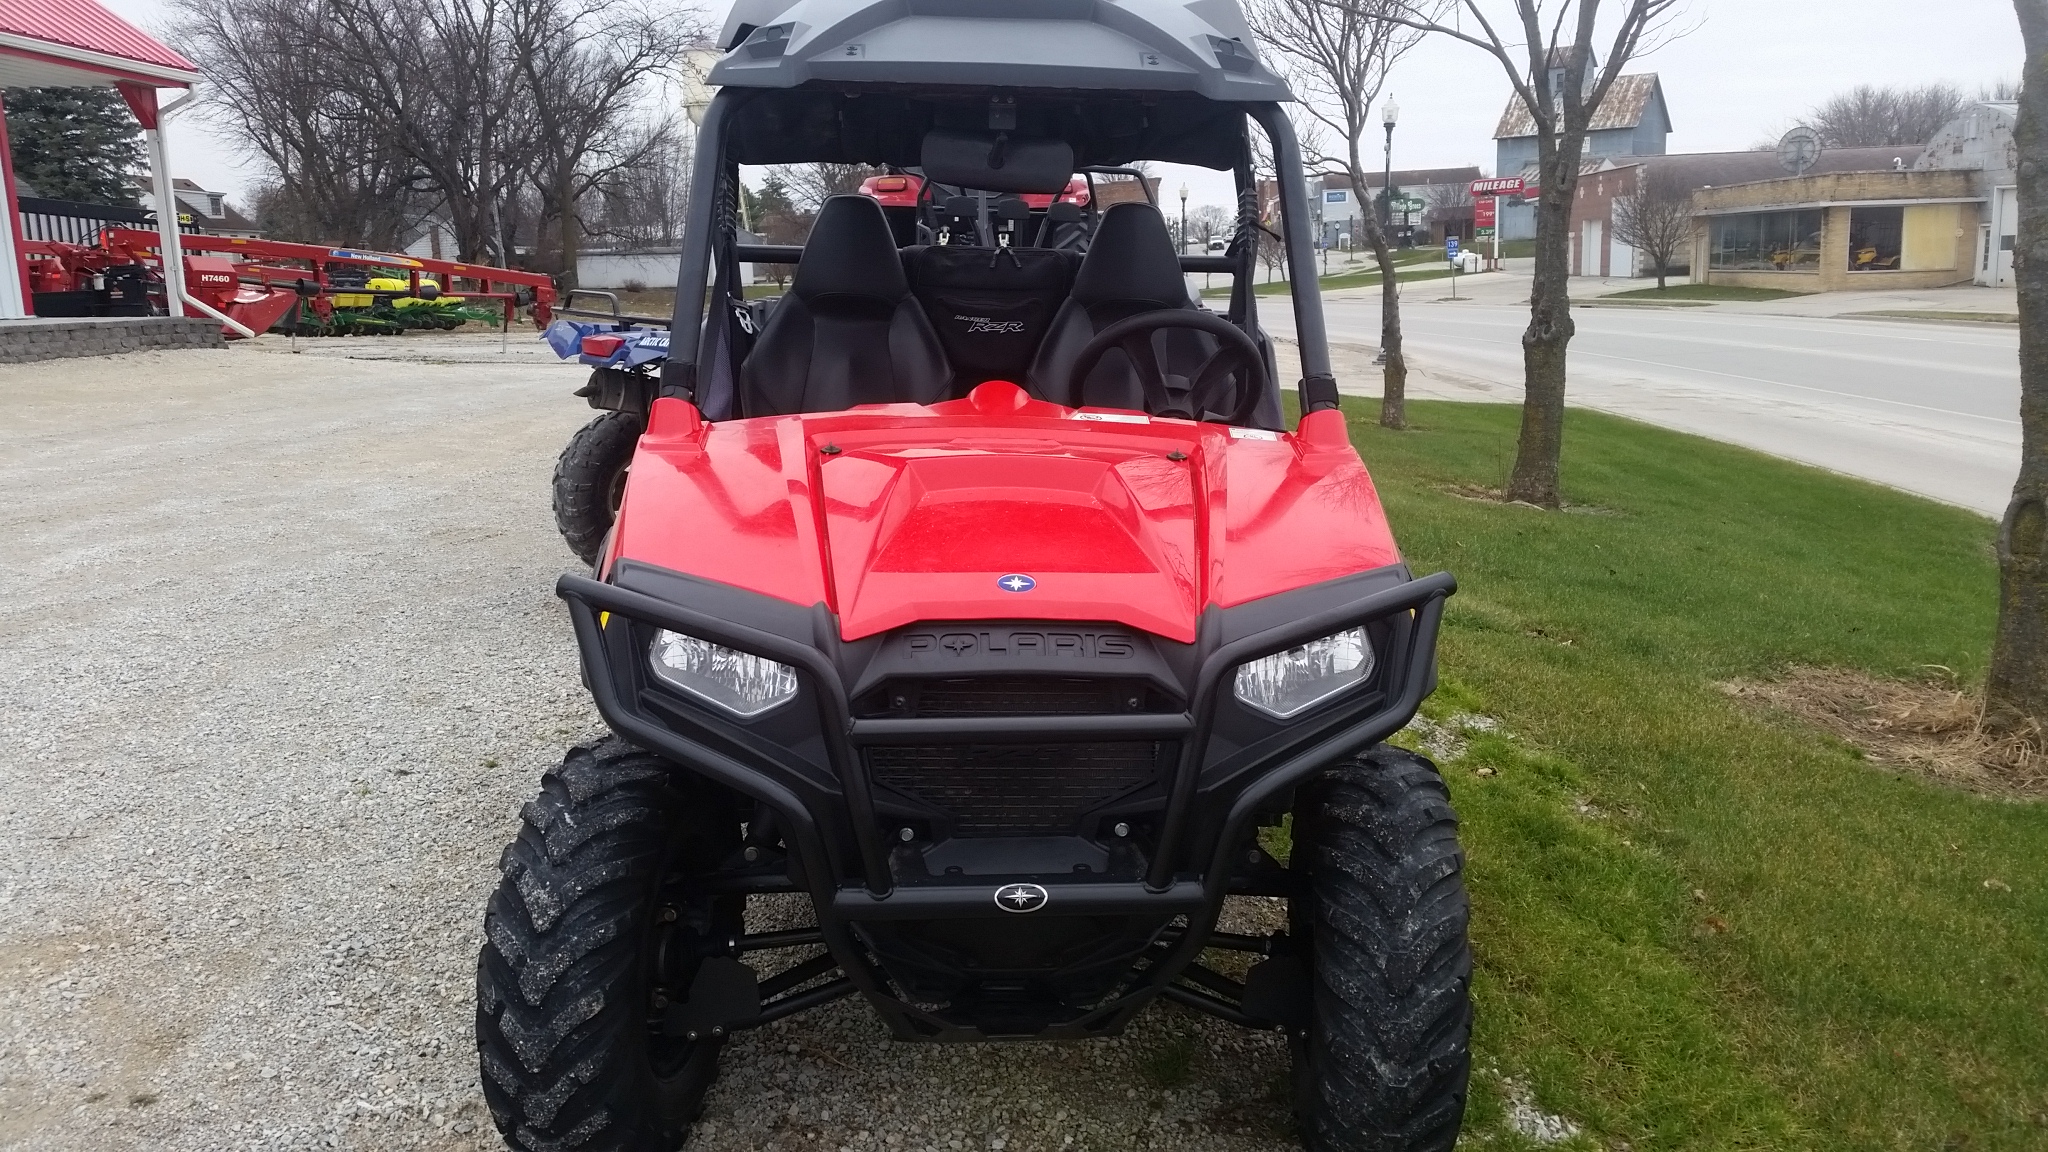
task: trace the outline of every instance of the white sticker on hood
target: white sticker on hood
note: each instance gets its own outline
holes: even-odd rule
[[[1134,424],[1147,424],[1151,422],[1150,416],[1141,414],[1106,412],[1092,412],[1076,411],[1071,414],[1070,419],[1086,421]]]
[[[1243,439],[1265,441],[1278,441],[1282,438],[1279,433],[1269,430],[1249,428],[1242,428],[1233,426],[1229,428],[1229,435],[1234,439]]]

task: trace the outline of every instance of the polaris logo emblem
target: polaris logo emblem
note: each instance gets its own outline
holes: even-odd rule
[[[1014,593],[1025,593],[1034,589],[1036,585],[1036,579],[1028,575],[1012,573],[1002,576],[997,582],[1003,590]]]
[[[1029,913],[1042,909],[1049,900],[1049,892],[1039,884],[1019,883],[1004,886],[996,890],[994,901],[997,906],[1008,912],[1017,913]]]

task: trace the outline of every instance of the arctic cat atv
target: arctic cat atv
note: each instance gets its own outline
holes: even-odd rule
[[[728,1037],[854,995],[901,1041],[1087,1040],[1115,1036],[1157,1000],[1288,1038],[1298,1132],[1317,1151],[1449,1149],[1457,1139],[1469,1073],[1470,967],[1456,821],[1434,765],[1384,742],[1433,690],[1436,634],[1453,578],[1408,570],[1339,409],[1315,282],[1294,286],[1301,419],[1289,429],[1252,289],[1258,200],[1250,133],[1263,132],[1277,161],[1280,234],[1296,268],[1313,266],[1308,203],[1284,85],[1260,63],[1235,5],[1164,0],[1014,0],[1000,8],[941,0],[738,0],[699,137],[671,338],[594,575],[561,578],[588,688],[615,737],[572,749],[526,809],[487,913],[476,1019],[483,1087],[500,1133],[516,1149],[670,1149],[688,1138]],[[1123,202],[1105,210],[1085,256],[1013,236],[1008,243],[899,244],[875,198],[829,200],[802,250],[743,244],[735,231],[739,165],[865,163],[1008,199],[1059,194],[1077,171],[1144,160],[1205,166],[1234,174],[1242,213],[1225,255],[1181,256],[1155,206]],[[1216,928],[1230,896],[1284,899],[1286,931],[1253,936]],[[735,282],[743,260],[797,266],[764,325]],[[768,925],[748,904],[778,892],[808,895],[809,923]],[[1189,297],[1187,271],[1233,274],[1229,309],[1211,313]],[[1292,816],[1285,860],[1267,854],[1258,833]]]

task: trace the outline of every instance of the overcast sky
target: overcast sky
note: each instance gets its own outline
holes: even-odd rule
[[[1660,72],[1674,126],[1671,152],[1739,150],[1778,135],[1806,110],[1835,92],[1863,83],[1897,85],[1950,81],[1969,91],[1999,79],[2017,80],[2023,58],[2011,0],[1688,0],[1686,18],[1692,32],[1662,47],[1630,70]],[[1395,168],[1477,165],[1491,174],[1494,151],[1491,136],[1510,91],[1496,61],[1468,45],[1446,40],[1424,43],[1399,64],[1389,87],[1401,110],[1393,157]],[[232,145],[188,119],[172,128],[173,168],[206,187],[239,196],[255,176],[255,166]],[[1190,203],[1230,203],[1229,177],[1196,169],[1167,171],[1163,198],[1173,202],[1182,181],[1190,187]],[[102,0],[110,9],[151,31],[160,31],[169,13],[165,0]],[[1507,8],[1507,0],[1481,0],[1492,7]],[[726,4],[712,0],[722,17]]]

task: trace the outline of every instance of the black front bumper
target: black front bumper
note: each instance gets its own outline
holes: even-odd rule
[[[906,1040],[1114,1034],[1200,954],[1227,893],[1287,895],[1287,875],[1254,847],[1253,828],[1285,812],[1295,787],[1318,769],[1381,741],[1407,723],[1433,686],[1435,635],[1454,581],[1446,572],[1412,580],[1404,567],[1375,570],[1204,615],[1195,644],[1179,645],[1117,626],[1017,620],[921,625],[845,643],[831,614],[628,561],[610,583],[564,575],[557,588],[570,606],[588,687],[613,731],[749,798],[772,814],[790,856],[719,878],[724,891],[804,890],[813,899],[823,940],[846,977]],[[932,749],[1021,765],[1020,783],[1070,749],[1156,749],[1157,771],[1142,767],[1117,794],[1017,812],[1015,804],[978,817],[916,791]],[[691,701],[652,677],[647,654],[655,629],[670,629],[793,666],[800,684],[798,699],[746,722]],[[1238,665],[1360,624],[1369,627],[1379,665],[1369,681],[1284,723],[1243,706],[1230,691]],[[941,715],[918,714],[918,684],[967,685],[1009,675],[995,684],[1133,684],[1125,712],[971,715],[949,697]],[[978,970],[972,996],[944,975],[968,921],[980,921],[991,950],[1016,959]],[[1022,881],[1045,892],[1038,910],[1022,916],[996,905],[997,890]],[[988,989],[1015,989],[1014,997],[1041,1007],[984,1003]],[[938,924],[955,947],[924,947]],[[1007,817],[1038,825],[1012,830],[991,826]],[[1053,652],[1063,680],[1046,679]]]

